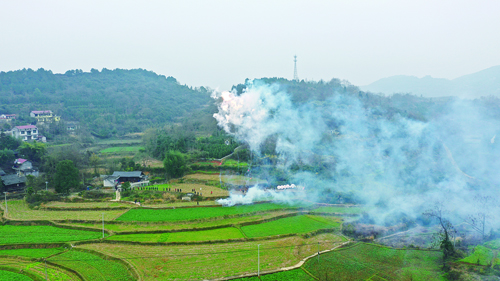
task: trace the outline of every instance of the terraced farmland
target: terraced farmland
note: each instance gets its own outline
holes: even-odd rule
[[[71,272],[55,266],[37,261],[24,260],[17,258],[0,258],[1,269],[12,271],[18,273],[22,272],[22,276],[30,278],[25,280],[45,280],[45,275],[50,280],[64,281],[81,280],[78,276]],[[0,278],[0,280],[5,280],[4,278]],[[24,280],[22,279],[13,279],[16,280]]]
[[[324,276],[336,280],[366,280],[370,279],[377,280],[443,280],[443,274],[440,269],[441,263],[442,253],[435,251],[400,250],[362,243],[359,243],[354,246],[329,252],[321,255],[320,260],[314,259],[309,260],[304,266],[305,269],[315,276],[323,278]]]
[[[243,234],[236,228],[233,227],[229,228],[224,228],[208,230],[196,231],[179,232],[165,233],[155,233],[151,234],[147,233],[141,234],[132,234],[118,235],[112,236],[107,240],[123,241],[127,241],[144,242],[153,243],[162,242],[166,243],[171,242],[189,242],[210,241],[234,239],[242,239],[244,238]]]
[[[242,205],[243,206],[225,207],[196,208],[160,209],[146,209],[140,208],[132,209],[118,218],[117,221],[133,221],[156,222],[161,222],[172,221],[170,222],[210,218],[232,215],[239,215],[249,213],[269,211],[275,210],[296,208],[296,207],[285,205],[269,203],[264,204]]]
[[[52,221],[65,220],[80,220],[101,221],[102,215],[104,212],[104,220],[109,221],[114,219],[127,211],[127,209],[103,210],[71,211],[73,210],[63,211],[55,211],[31,209],[28,206],[23,200],[13,200],[8,202],[8,213],[3,215],[7,218],[13,220],[48,220]]]
[[[124,259],[131,263],[139,272],[140,276],[145,280],[199,280],[233,276],[257,271],[257,248],[260,243],[260,249],[261,271],[269,270],[294,265],[304,258],[316,252],[320,241],[320,250],[330,249],[344,241],[341,237],[331,234],[322,234],[310,238],[292,237],[279,239],[255,241],[191,245],[178,245],[160,246],[96,243],[79,245],[78,248],[96,250],[108,255]]]
[[[112,147],[101,150],[100,153],[106,154],[107,153],[124,153],[124,152],[128,153],[132,152],[133,153],[140,151],[142,149],[144,149],[144,147],[140,146],[126,146],[122,147]]]
[[[104,280],[136,280],[127,267],[119,262],[111,260],[106,260],[98,256],[91,253],[74,250],[69,251],[53,257],[49,259],[50,262],[70,268],[75,270],[87,280],[97,280],[95,281]]]
[[[24,226],[4,225],[0,227],[0,237],[2,237],[0,241],[1,244],[39,243],[47,243],[62,242],[86,240],[102,238],[102,233],[98,232],[72,229],[58,228],[59,227],[41,225],[37,226]]]
[[[65,249],[59,248],[44,248],[32,249],[27,248],[23,249],[12,249],[0,250],[0,256],[7,256],[31,258],[44,258],[61,253],[61,252],[65,251]]]
[[[0,270],[0,280],[7,281],[28,281],[33,280],[33,279],[25,275],[4,270]]]
[[[305,233],[320,229],[326,229],[337,228],[341,225],[337,218],[335,221],[329,221],[316,216],[303,215],[301,216],[294,216],[280,219],[264,223],[245,226],[242,227],[242,231],[249,237],[261,237],[279,235],[298,233]]]
[[[305,281],[312,281],[317,280],[309,275],[302,269],[298,268],[293,270],[285,271],[269,274],[261,275],[260,278],[256,276],[241,278],[236,279],[232,279],[232,281],[292,281],[296,280]]]

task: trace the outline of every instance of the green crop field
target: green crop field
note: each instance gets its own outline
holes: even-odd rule
[[[116,153],[133,152],[138,152],[142,149],[143,151],[144,147],[140,146],[126,146],[124,147],[112,147],[101,150],[100,153],[106,154],[107,153]]]
[[[231,227],[229,228],[223,228],[210,230],[196,231],[179,232],[165,233],[143,234],[133,234],[117,235],[109,237],[108,240],[121,241],[126,241],[147,242],[151,243],[162,242],[187,242],[210,241],[233,239],[240,239],[244,237],[240,231],[237,228]]]
[[[0,270],[0,280],[5,281],[28,281],[33,280],[33,279],[25,275],[20,274],[9,271],[4,270]]]
[[[79,273],[87,280],[135,280],[127,267],[120,263],[112,260],[107,260],[93,254],[76,250],[72,250],[53,257],[48,260],[52,262],[72,269]]]
[[[8,201],[8,213],[4,214],[5,217],[14,220],[51,220],[55,221],[60,220],[90,220],[101,221],[103,212],[104,214],[104,220],[109,221],[114,219],[127,211],[127,209],[107,210],[85,211],[56,211],[38,210],[30,209],[24,201],[18,200]],[[4,202],[2,207],[5,208]]]
[[[284,271],[276,273],[266,275],[262,275],[261,278],[262,281],[290,281],[294,280],[307,281],[311,281],[316,280],[310,276],[301,269],[300,268],[298,269],[288,271]]]
[[[245,242],[215,243],[191,245],[175,245],[163,246],[157,245],[153,246],[120,244],[96,243],[79,245],[76,247],[99,251],[107,255],[124,259],[132,264],[138,271],[142,280],[196,280],[213,279],[223,277],[235,276],[245,273],[257,273],[257,248],[260,243],[260,251],[261,271],[270,270],[295,265],[302,259],[316,252],[318,248],[318,242],[320,242],[320,250],[330,249],[342,242],[342,238],[333,234],[322,234],[307,239],[299,236],[277,239]]]
[[[254,215],[226,218],[220,217],[205,221],[187,221],[171,223],[167,222],[156,223],[150,222],[124,222],[109,224],[105,224],[105,229],[115,231],[113,232],[134,231],[179,230],[187,230],[195,228],[204,228],[225,225],[237,224],[268,219],[278,216],[288,214],[294,210],[280,210],[269,213],[262,213]],[[67,225],[89,227],[98,229],[102,229],[102,223],[98,222],[92,223],[72,223]]]
[[[260,278],[256,276],[240,278],[236,279],[231,279],[231,281],[312,281],[316,280],[301,269],[300,268],[296,269],[287,271],[283,271],[271,274],[261,275]]]
[[[37,249],[14,249],[0,250],[0,256],[13,256],[29,258],[33,259],[40,258],[45,258],[62,252],[66,250],[65,249],[59,248],[39,248]]]
[[[319,263],[316,258],[310,260],[304,264],[304,268],[316,277],[327,278],[337,280],[366,280],[375,278],[379,280],[444,280],[441,268],[442,253],[435,251],[405,250],[398,250],[370,244],[359,243],[351,247],[330,252],[321,255]]]
[[[200,219],[219,217],[230,215],[238,215],[247,213],[271,211],[280,209],[295,208],[289,205],[285,205],[270,203],[266,203],[262,204],[245,205],[230,207],[211,207],[189,208],[167,209],[148,209],[136,208],[130,210],[118,218],[117,221],[146,221],[150,222],[157,221],[180,221]]]
[[[259,237],[288,234],[299,233],[305,233],[320,229],[337,228],[341,225],[337,218],[334,218],[334,221],[329,221],[323,218],[316,216],[303,215],[301,216],[294,216],[271,221],[266,223],[244,226],[240,229],[249,237]]]
[[[59,228],[52,226],[19,226],[5,225],[0,227],[0,236],[1,238],[0,243],[3,244],[35,243],[41,243],[62,242],[84,240],[97,239],[102,237],[102,233],[98,232],[79,230]]]
[[[58,267],[40,262],[34,262],[17,258],[10,257],[12,258],[0,258],[1,268],[16,272],[21,272],[31,276],[35,276],[36,280],[45,280],[45,276],[47,276],[48,280],[67,281],[80,279],[74,273],[70,272]],[[0,280],[5,280],[5,279],[0,277]],[[23,280],[21,279],[14,279],[17,280]],[[32,280],[31,278],[26,280]]]

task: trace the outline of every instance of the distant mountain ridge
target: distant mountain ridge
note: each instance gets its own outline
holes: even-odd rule
[[[456,96],[463,98],[478,98],[482,96],[493,96],[500,97],[500,65],[488,68],[478,72],[462,76],[451,80],[440,78],[435,78],[428,76],[421,78],[413,76],[399,75],[380,79],[368,85],[359,87],[361,90],[376,93],[392,94],[397,93],[411,93],[418,96],[429,97]]]

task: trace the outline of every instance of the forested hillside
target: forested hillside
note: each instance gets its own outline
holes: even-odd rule
[[[178,83],[175,78],[159,75],[153,72],[140,69],[128,70],[118,69],[112,70],[104,69],[100,71],[94,69],[90,72],[84,72],[80,70],[71,70],[63,74],[54,74],[50,71],[39,69],[35,71],[30,69],[17,70],[19,71],[0,72],[0,113],[17,114],[23,120],[29,121],[28,115],[31,110],[51,110],[56,114],[61,116],[63,120],[79,121],[86,126],[94,136],[103,138],[121,135],[132,132],[140,132],[147,128],[175,122],[181,118],[189,116],[198,110],[205,108],[211,103],[210,94],[205,88],[194,89]]]

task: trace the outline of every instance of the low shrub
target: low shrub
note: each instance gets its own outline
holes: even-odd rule
[[[103,192],[98,190],[91,190],[89,191],[83,191],[79,193],[79,197],[80,196],[87,199],[102,199],[112,197],[112,194]]]
[[[45,203],[52,201],[59,201],[61,200],[61,196],[57,194],[51,192],[45,191],[41,191],[36,194],[27,194],[25,198],[25,200],[29,205],[30,208],[33,208],[40,205],[40,204]]]

